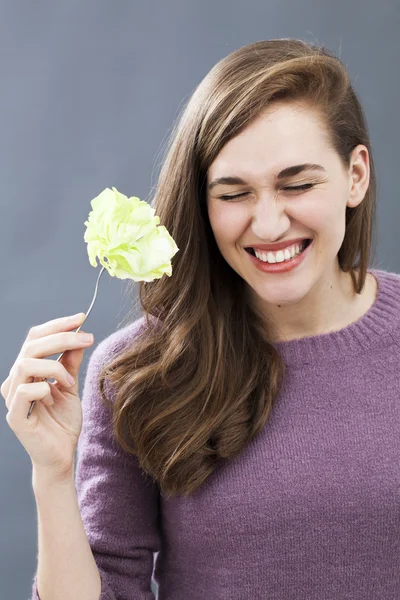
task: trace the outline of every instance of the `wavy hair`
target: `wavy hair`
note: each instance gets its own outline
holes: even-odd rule
[[[354,208],[346,207],[346,231],[338,256],[341,270],[350,272],[355,292],[360,294],[365,284],[375,224],[376,178],[366,120],[345,66],[326,48],[300,40],[283,38],[256,42],[242,47],[217,63],[195,89],[173,127],[151,203],[180,249],[172,261],[173,274],[151,282],[140,282],[139,296],[145,324],[142,333],[101,369],[100,386],[103,401],[112,408],[113,433],[124,450],[136,455],[141,468],[157,482],[162,493],[168,496],[194,493],[222,462],[236,457],[265,425],[284,378],[285,364],[271,340],[269,328],[251,308],[246,297],[244,281],[224,260],[216,244],[207,213],[206,184],[208,169],[224,145],[274,102],[281,100],[304,100],[319,110],[333,147],[348,168],[351,151],[360,143],[368,148],[370,159],[370,184],[363,201]],[[116,391],[113,403],[107,398],[104,388],[107,378]]]

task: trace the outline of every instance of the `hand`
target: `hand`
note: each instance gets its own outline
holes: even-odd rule
[[[84,349],[92,345],[95,341],[83,342],[80,338],[81,332],[71,331],[83,323],[86,317],[84,312],[75,317],[62,317],[31,328],[18,356],[0,390],[8,409],[6,420],[28,453],[35,468],[61,477],[69,472],[73,472],[75,452],[82,426],[82,414],[81,401],[78,395],[79,371],[84,353]],[[66,352],[60,361],[43,358],[60,352]],[[32,400],[36,400],[36,405],[28,420],[27,415]],[[43,381],[43,378],[55,378],[56,382]],[[76,380],[73,384],[67,379],[69,374]]]

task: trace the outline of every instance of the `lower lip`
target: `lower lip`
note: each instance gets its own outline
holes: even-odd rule
[[[312,246],[312,241],[304,251],[289,260],[278,263],[272,263],[264,262],[260,260],[255,256],[246,251],[245,251],[254,264],[260,271],[270,273],[280,273],[289,271],[294,269],[300,265],[303,262]]]

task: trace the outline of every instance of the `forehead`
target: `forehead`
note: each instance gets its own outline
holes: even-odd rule
[[[316,163],[330,151],[327,133],[322,123],[322,119],[316,110],[299,103],[285,103],[279,102],[254,119],[244,130],[224,146],[208,170],[208,179],[228,174],[275,173],[289,165],[307,162]]]

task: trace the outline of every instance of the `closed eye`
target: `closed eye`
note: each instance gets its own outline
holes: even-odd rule
[[[303,184],[303,185],[287,187],[282,188],[283,190],[290,191],[304,191],[313,187],[315,185],[313,184]],[[248,191],[243,193],[235,195],[224,195],[218,197],[221,199],[226,200],[233,199],[241,197],[248,195]]]
[[[304,184],[302,185],[290,187],[285,187],[281,189],[288,190],[304,190],[312,188],[315,185],[313,184]]]

